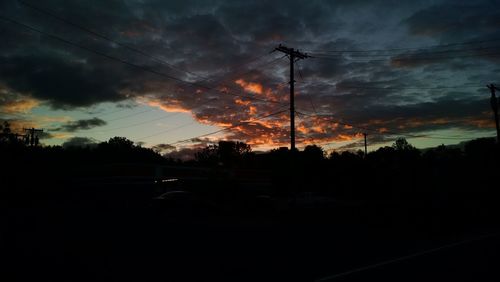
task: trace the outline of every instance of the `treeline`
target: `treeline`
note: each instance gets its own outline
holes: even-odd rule
[[[353,152],[349,151],[326,153],[320,146],[310,145],[299,151],[292,152],[286,148],[275,149],[264,153],[253,153],[250,146],[242,142],[222,141],[208,146],[195,154],[194,159],[185,161],[171,158],[152,149],[142,147],[123,137],[114,137],[105,142],[88,144],[77,146],[40,146],[30,147],[4,129],[0,136],[0,155],[6,171],[12,174],[20,172],[57,174],[57,170],[66,173],[71,168],[105,164],[125,163],[134,164],[154,164],[201,167],[225,170],[249,170],[265,172],[279,191],[291,189],[314,191],[329,194],[346,195],[350,194],[363,195],[370,198],[394,196],[395,191],[404,194],[414,190],[421,191],[435,186],[450,187],[454,185],[478,186],[482,183],[494,181],[498,184],[499,160],[499,147],[492,138],[481,138],[470,141],[461,146],[440,146],[432,149],[420,150],[411,145],[403,138],[396,140],[392,146],[382,147],[365,155],[362,151]],[[384,189],[392,192],[383,193]]]
[[[59,171],[67,171],[71,168],[105,164],[125,163],[134,164],[154,164],[201,167],[225,170],[246,170],[263,171],[270,177],[276,187],[286,190],[292,186],[325,193],[348,194],[352,193],[365,195],[372,197],[373,186],[380,186],[376,193],[377,197],[384,197],[383,189],[400,191],[423,190],[427,187],[461,185],[478,186],[482,183],[498,183],[499,161],[499,147],[493,138],[482,138],[473,140],[459,146],[439,146],[435,148],[420,150],[411,145],[403,138],[397,139],[392,146],[382,147],[365,155],[362,151],[353,152],[349,151],[326,153],[320,146],[310,145],[299,151],[292,152],[286,148],[281,148],[262,153],[253,152],[249,145],[241,142],[223,141],[208,146],[197,152],[192,160],[182,160],[170,158],[152,149],[142,147],[123,137],[114,137],[105,142],[95,143],[79,143],[60,146],[30,146],[10,131],[8,124],[4,124],[0,136],[0,154],[5,170],[11,174],[21,172],[55,174]],[[398,189],[402,185],[406,189]]]
[[[292,152],[285,147],[262,153],[252,151],[250,145],[240,142],[222,141],[208,146],[196,153],[193,160],[184,161],[163,156],[157,151],[137,145],[123,137],[114,137],[105,142],[80,146],[29,146],[4,131],[0,137],[0,157],[2,161],[2,193],[10,193],[21,199],[52,187],[58,183],[59,188],[47,197],[55,198],[63,191],[70,191],[80,182],[79,177],[86,176],[87,171],[99,171],[103,167],[121,169],[120,164],[132,164],[128,167],[131,177],[140,168],[165,165],[170,167],[189,168],[183,174],[199,171],[208,172],[209,179],[188,184],[196,191],[203,191],[204,197],[217,198],[225,204],[232,201],[236,203],[243,197],[248,189],[279,198],[295,197],[299,195],[317,195],[331,199],[338,199],[344,202],[363,202],[363,214],[372,214],[379,219],[408,220],[427,220],[438,214],[447,222],[475,222],[490,220],[500,210],[497,203],[500,193],[498,186],[500,167],[500,149],[493,138],[480,138],[465,143],[460,146],[443,146],[420,151],[402,138],[398,139],[390,146],[382,147],[365,155],[362,151],[353,152],[349,151],[326,153],[321,147],[313,145],[307,146],[301,151]],[[110,195],[114,196],[123,189],[119,185]],[[130,199],[135,199],[137,190],[131,190]],[[110,187],[100,185],[98,191],[106,191]],[[105,192],[100,192],[94,198],[104,197]],[[99,174],[106,176],[106,169]],[[356,217],[353,213],[345,218]]]

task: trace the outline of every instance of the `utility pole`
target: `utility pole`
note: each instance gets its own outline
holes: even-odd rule
[[[494,113],[495,122],[496,126],[497,138],[497,144],[500,144],[500,132],[499,117],[498,110],[499,106],[499,102],[496,96],[495,90],[500,90],[500,89],[493,84],[487,85],[491,92],[491,96],[490,101],[492,109]]]
[[[32,147],[37,146],[39,142],[38,132],[43,132],[43,129],[28,128],[24,128],[22,129],[28,133],[26,133],[27,139],[27,143]]]
[[[364,137],[364,155],[366,159],[367,153],[367,133],[363,133]]]
[[[289,48],[280,44],[274,51],[278,51],[288,55],[290,62],[290,142],[291,144],[290,149],[293,153],[296,150],[295,145],[295,117],[294,94],[294,64],[296,61],[310,57],[306,54],[292,48]]]

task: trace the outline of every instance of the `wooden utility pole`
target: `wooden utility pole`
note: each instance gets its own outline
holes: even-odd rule
[[[500,144],[500,134],[499,117],[498,110],[499,106],[499,102],[495,92],[496,90],[500,90],[500,89],[495,86],[496,85],[492,84],[486,86],[490,89],[491,95],[490,101],[492,109],[494,113],[495,122],[496,126],[497,138],[497,144]]]
[[[364,137],[364,155],[366,159],[367,153],[367,133],[363,133]]]
[[[39,141],[38,132],[43,132],[43,129],[27,128],[23,128],[23,130],[27,132],[26,137],[27,135],[27,141],[29,144],[29,145],[33,147],[38,145]]]
[[[291,144],[290,149],[293,153],[296,150],[295,145],[295,118],[294,95],[294,63],[300,59],[304,59],[309,57],[308,55],[292,48],[288,48],[280,44],[275,50],[284,53],[289,57],[290,61],[290,142]]]

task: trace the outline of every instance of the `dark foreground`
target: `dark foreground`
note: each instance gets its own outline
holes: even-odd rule
[[[224,204],[203,205],[188,199],[178,205],[164,207],[147,197],[135,197],[111,193],[105,196],[93,193],[103,188],[68,183],[73,188],[65,193],[58,192],[57,196],[34,192],[11,195],[2,218],[2,254],[6,259],[2,266],[3,277],[12,277],[7,281],[311,281],[332,277],[323,281],[500,281],[500,246],[498,222],[490,210],[484,211],[476,204],[448,210],[430,207],[419,207],[418,203],[402,202],[397,204],[360,202],[312,203],[285,197],[267,200],[266,204],[243,200],[230,207],[219,208]],[[447,247],[416,256],[411,255],[443,246]],[[331,277],[353,269],[360,269],[342,276]],[[395,259],[392,263],[376,264]]]

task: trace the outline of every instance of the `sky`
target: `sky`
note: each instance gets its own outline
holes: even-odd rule
[[[0,0],[0,119],[9,121],[14,131],[22,132],[23,127],[43,128],[42,142],[47,145],[83,144],[108,140],[115,136],[123,136],[143,146],[154,148],[162,153],[187,154],[218,140],[234,140],[246,142],[256,150],[266,150],[289,145],[289,58],[274,49],[280,44],[296,49],[311,56],[295,62],[296,139],[298,148],[315,143],[328,150],[357,149],[363,144],[363,132],[367,135],[370,150],[392,143],[396,137],[404,137],[419,148],[455,143],[479,137],[495,136],[487,84],[500,82],[500,1],[346,1],[247,1],[186,0],[180,1],[141,0],[126,1]]]

